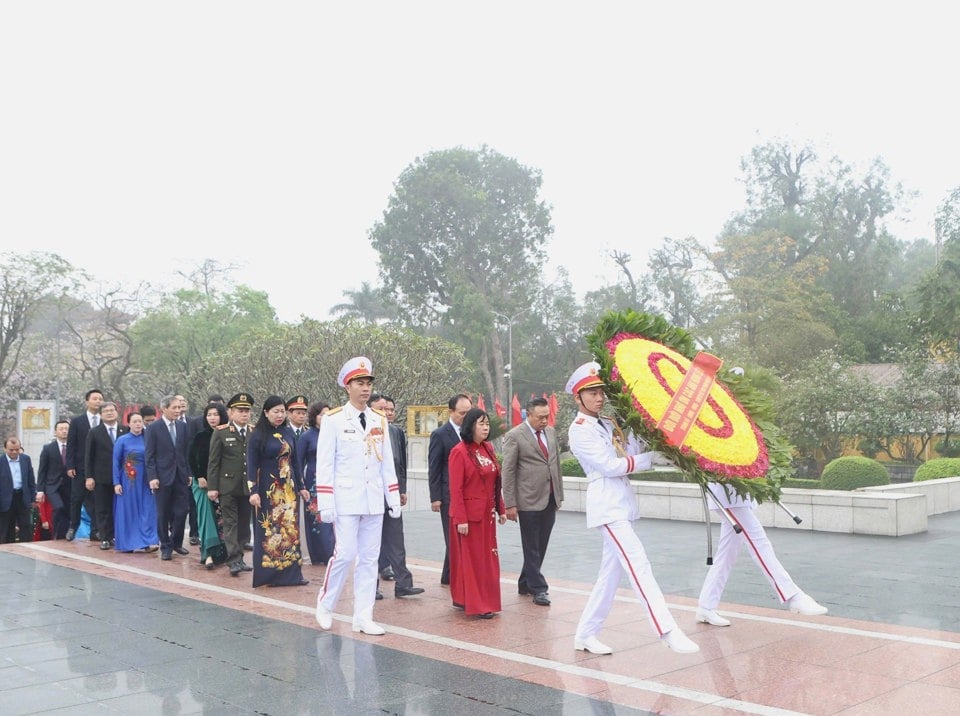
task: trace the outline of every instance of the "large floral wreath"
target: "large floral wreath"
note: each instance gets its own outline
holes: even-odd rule
[[[790,474],[791,446],[770,419],[772,406],[767,396],[753,388],[744,377],[728,370],[720,371],[695,424],[680,447],[670,445],[657,425],[697,353],[692,335],[673,326],[660,316],[627,310],[623,312],[609,312],[586,339],[600,366],[610,403],[622,422],[653,449],[664,454],[697,483],[719,482],[730,487],[741,496],[751,496],[759,502],[779,499],[781,482]]]

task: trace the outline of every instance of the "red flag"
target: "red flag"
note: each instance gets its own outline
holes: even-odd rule
[[[549,414],[548,419],[548,425],[555,426],[558,409],[558,402],[555,393],[552,393],[548,399]]]
[[[495,400],[494,405],[495,412],[498,417],[502,418],[506,416],[507,412],[505,408],[500,401],[498,396],[495,396]]]
[[[484,398],[481,392],[477,397],[476,407],[486,412],[486,408]]]
[[[514,393],[511,404],[512,411],[511,418],[511,427],[515,425],[519,425],[522,420],[520,403],[516,394]]]

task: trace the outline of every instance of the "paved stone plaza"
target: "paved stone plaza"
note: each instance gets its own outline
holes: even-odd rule
[[[696,624],[692,610],[705,572],[705,530],[702,523],[644,519],[636,524],[675,617],[702,651],[689,657],[672,653],[656,642],[633,595],[624,584],[601,638],[616,650],[611,657],[573,651],[573,631],[599,562],[600,537],[585,529],[582,514],[560,513],[544,570],[551,584],[552,607],[538,607],[516,593],[515,578],[521,561],[518,529],[512,522],[499,529],[504,610],[492,621],[470,619],[451,607],[447,588],[439,585],[440,529],[436,514],[418,511],[405,513],[408,561],[424,596],[394,600],[389,583],[374,616],[389,632],[378,638],[350,631],[351,594],[345,589],[331,633],[319,631],[312,614],[324,567],[305,565],[306,587],[252,590],[248,575],[232,579],[223,567],[208,573],[193,555],[163,563],[155,555],[102,552],[91,541],[33,543],[0,547],[2,598],[0,712],[7,714],[584,714],[676,713],[681,714],[956,714],[960,708],[960,582],[955,573],[960,544],[960,513],[931,516],[927,533],[897,538],[769,529],[777,553],[799,585],[831,610],[827,617],[806,618],[784,612],[745,552],[736,568],[719,610],[734,622],[728,629]]]

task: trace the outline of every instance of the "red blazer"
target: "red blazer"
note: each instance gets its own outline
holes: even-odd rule
[[[493,470],[482,470],[473,456],[473,449],[476,445],[461,442],[452,449],[449,456],[450,519],[453,526],[469,522],[478,522],[490,518],[494,508],[499,516],[505,514],[502,492],[502,483],[499,465],[492,444],[488,441],[481,444],[480,455],[492,461]]]

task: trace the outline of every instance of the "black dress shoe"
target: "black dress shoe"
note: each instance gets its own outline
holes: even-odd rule
[[[199,538],[195,536],[191,536],[189,539],[189,544],[195,546],[200,544],[200,542]]]
[[[532,600],[534,604],[541,606],[551,606],[551,601],[545,592],[541,592],[534,595]]]
[[[76,532],[73,528],[67,530],[67,532],[65,537],[67,541],[73,541],[75,538]]]
[[[378,589],[376,592],[375,600],[383,600],[384,596],[382,592]]]
[[[478,618],[488,620],[493,618],[494,616],[494,612],[486,612],[478,614]]]
[[[253,568],[244,561],[241,559],[239,563],[241,570],[242,571],[249,572],[253,571]]]
[[[253,543],[249,542],[245,544],[244,543],[243,549],[247,551],[252,551],[254,547],[253,548]]]
[[[392,568],[389,567],[379,573],[382,580],[389,581],[395,581],[395,574]]]
[[[424,593],[424,588],[416,587],[399,587],[395,589],[395,597],[399,598],[404,597],[418,595]]]
[[[172,558],[171,552],[163,550],[161,550],[161,552],[160,559],[166,561],[170,561]]]
[[[187,549],[181,546],[182,547],[173,547],[173,551],[180,555],[189,555],[190,551]]]
[[[100,542],[100,549],[103,550],[109,550],[111,547],[110,542],[106,540]]]
[[[464,605],[459,603],[453,602],[452,604],[454,608],[461,610],[465,609],[464,608]]]
[[[229,569],[231,576],[235,577],[239,575],[242,570],[239,562],[234,562],[229,565]]]

